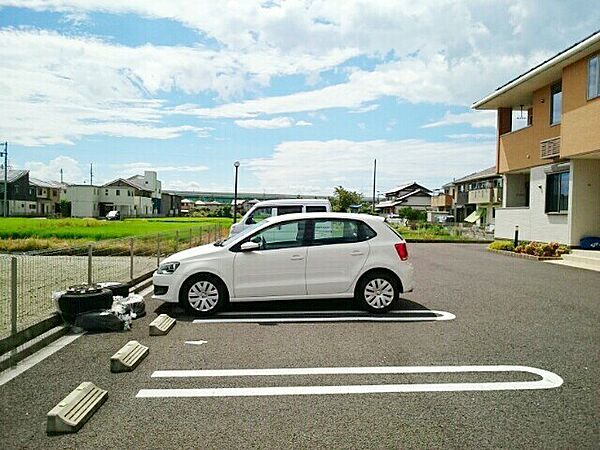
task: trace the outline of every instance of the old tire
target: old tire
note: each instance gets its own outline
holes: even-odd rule
[[[112,290],[113,296],[120,296],[124,298],[129,297],[129,285],[124,283],[118,282],[101,282],[96,284],[103,289],[107,289]]]
[[[210,274],[199,274],[189,278],[183,284],[179,293],[179,299],[181,304],[187,311],[196,316],[200,317],[213,315],[222,309],[228,300],[228,294],[225,284],[217,277]]]
[[[384,313],[392,309],[398,300],[400,290],[398,284],[394,278],[385,273],[373,272],[362,279],[356,289],[356,298],[364,308],[373,313]]]
[[[65,321],[72,323],[75,317],[80,314],[92,311],[103,310],[107,310],[112,307],[113,299],[113,293],[108,289],[101,289],[96,291],[83,293],[77,292],[68,292],[60,296],[58,300],[58,308]]]

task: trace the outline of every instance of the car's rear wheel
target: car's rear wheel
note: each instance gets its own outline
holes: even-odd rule
[[[188,311],[197,316],[208,316],[214,314],[222,309],[227,300],[227,291],[225,286],[222,281],[218,278],[209,274],[201,274],[188,279],[182,286],[180,293],[180,302]]]
[[[365,277],[360,283],[357,290],[357,298],[366,309],[372,312],[381,313],[389,311],[394,305],[397,300],[399,294],[399,290],[394,279],[385,273],[374,273]]]

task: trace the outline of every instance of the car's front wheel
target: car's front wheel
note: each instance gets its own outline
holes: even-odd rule
[[[222,281],[218,278],[209,274],[203,274],[189,278],[182,286],[180,292],[180,302],[188,311],[197,316],[208,316],[214,314],[222,309],[227,300],[227,290]]]
[[[356,292],[357,298],[366,309],[372,312],[381,313],[386,312],[393,307],[399,295],[399,290],[396,281],[390,276],[384,273],[374,273],[367,276],[360,282]]]

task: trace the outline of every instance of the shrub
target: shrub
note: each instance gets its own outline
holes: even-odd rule
[[[537,256],[546,257],[550,257],[561,256],[561,255],[569,252],[568,248],[555,242],[546,243],[532,242],[527,243],[519,245],[513,250],[517,253],[522,253]]]
[[[495,241],[491,243],[488,247],[489,249],[496,250],[513,251],[515,250],[513,242],[506,240],[498,240],[500,241]]]

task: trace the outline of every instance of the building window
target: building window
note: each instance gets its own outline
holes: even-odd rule
[[[588,99],[592,99],[600,96],[600,54],[599,54],[589,60],[588,71]]]
[[[562,83],[558,82],[551,86],[550,116],[550,124],[552,125],[561,123],[562,101]]]
[[[545,213],[563,213],[568,211],[569,181],[569,172],[562,172],[558,173],[548,174],[546,178],[546,202]]]
[[[120,191],[118,188],[115,193],[117,195],[115,196],[120,196]]]

